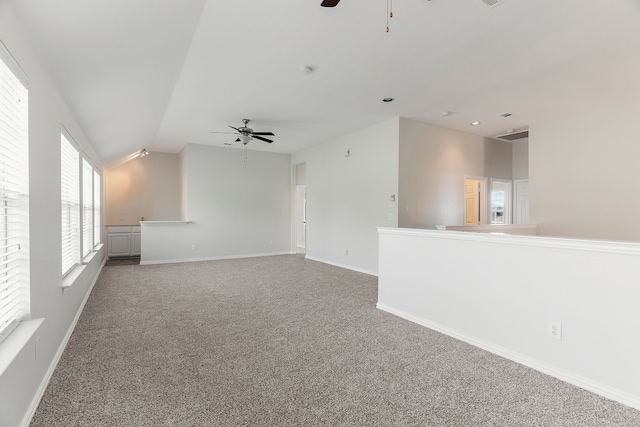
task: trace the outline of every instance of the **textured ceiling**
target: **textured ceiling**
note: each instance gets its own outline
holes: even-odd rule
[[[241,126],[241,118],[252,119],[251,128],[276,133],[274,144],[252,141],[247,148],[290,153],[399,115],[489,137],[538,122],[605,106],[640,100],[640,3],[635,0],[608,2],[576,0],[550,1],[507,0],[490,9],[480,0],[394,0],[389,34],[385,32],[387,0],[344,0],[336,8],[320,8],[320,0],[282,0],[276,3],[257,0],[108,0],[12,0],[21,20],[99,155],[108,166],[144,147],[155,151],[178,152],[188,142],[220,146],[235,139],[234,135],[209,133],[229,131],[228,125]],[[315,69],[310,75],[299,72],[304,64]],[[386,96],[396,100],[387,104],[380,102]],[[483,125],[473,127],[468,124],[478,119]],[[499,115],[506,111],[514,114],[506,119]]]

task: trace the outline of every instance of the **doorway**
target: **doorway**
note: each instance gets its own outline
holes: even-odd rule
[[[529,224],[529,183],[528,179],[522,179],[520,180],[514,180],[514,224]]]

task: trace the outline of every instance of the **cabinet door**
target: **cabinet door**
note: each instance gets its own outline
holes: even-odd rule
[[[131,255],[140,255],[141,253],[141,233],[132,233],[132,244]]]
[[[131,233],[116,233],[114,234],[108,234],[108,256],[112,257],[125,256],[129,256],[131,253]]]

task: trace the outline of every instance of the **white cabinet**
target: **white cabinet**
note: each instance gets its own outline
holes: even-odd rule
[[[114,257],[139,256],[141,252],[141,226],[107,226],[107,257]]]

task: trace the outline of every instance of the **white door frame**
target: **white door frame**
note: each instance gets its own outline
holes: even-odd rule
[[[519,185],[517,184],[525,183],[528,185],[530,179],[518,179],[513,181],[513,224],[519,224],[518,218],[521,213],[518,211],[518,207]],[[527,212],[526,218],[529,219],[529,212]],[[525,222],[528,223],[529,221]]]
[[[297,253],[299,248],[306,249],[306,185],[296,185],[295,199],[295,215],[294,215],[296,234],[296,251]],[[302,200],[300,200],[302,194]]]

